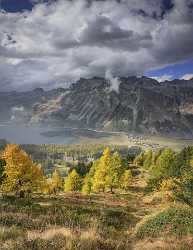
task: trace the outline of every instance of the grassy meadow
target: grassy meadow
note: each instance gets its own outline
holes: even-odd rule
[[[108,147],[96,145],[92,147],[43,145],[36,148],[33,144],[22,146],[32,157],[27,155],[17,144],[2,148],[0,180],[1,185],[0,202],[0,250],[60,250],[95,250],[99,249],[110,250],[151,250],[155,249],[164,250],[184,250],[193,249],[193,175],[192,171],[193,147],[188,147],[179,152],[166,148],[157,151],[147,150],[125,152],[125,147]],[[49,170],[45,163],[42,170],[34,163],[36,158],[44,164],[45,159],[45,151],[53,166]],[[76,158],[64,166],[63,159],[71,159],[72,154]],[[87,162],[87,158],[92,159],[93,163]],[[70,158],[61,158],[62,154]],[[58,176],[62,168],[66,169]],[[80,165],[76,159],[83,161]],[[125,176],[125,171],[130,174]],[[75,171],[77,175],[72,175]]]

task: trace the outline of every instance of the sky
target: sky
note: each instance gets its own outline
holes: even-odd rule
[[[193,0],[97,0],[0,0],[0,91],[15,90],[26,90],[41,87],[48,89],[58,87],[65,87],[83,77],[88,78],[95,76],[105,77],[138,76],[144,75],[162,81],[176,79],[183,79],[187,80],[193,78]]]

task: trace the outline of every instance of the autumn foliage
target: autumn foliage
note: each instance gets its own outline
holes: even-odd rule
[[[20,195],[24,197],[25,193],[30,193],[34,191],[39,191],[41,188],[42,183],[43,179],[43,175],[41,167],[33,162],[29,156],[17,145],[13,144],[9,144],[5,149],[3,153],[3,159],[4,159],[6,163],[4,172],[5,178],[5,179],[2,184],[2,190],[5,192],[13,192]]]
[[[33,162],[32,158],[19,146],[15,144],[11,144],[6,146],[1,158],[1,190],[6,193],[13,193],[21,197],[34,192],[39,192],[47,194],[56,194],[61,191],[70,192],[75,192],[80,191],[84,194],[89,194],[92,192],[102,192],[109,191],[113,192],[114,190],[121,189],[126,191],[131,183],[132,179],[132,173],[123,162],[121,155],[117,152],[111,153],[110,148],[105,148],[101,157],[97,160],[93,162],[89,168],[85,167],[85,171],[81,171],[82,174],[79,174],[79,168],[72,168],[69,172],[67,176],[62,176],[59,170],[56,168],[50,176],[44,175],[41,166]],[[85,166],[81,165],[81,169]]]

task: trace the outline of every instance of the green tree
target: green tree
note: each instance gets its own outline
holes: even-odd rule
[[[77,170],[72,170],[72,172],[70,172],[67,178],[66,177],[64,188],[66,192],[76,191],[80,191],[81,190],[81,186],[82,182],[81,177],[79,175],[76,171]]]
[[[176,168],[175,163],[175,159],[176,155],[175,154],[172,150],[168,148],[168,149],[163,150],[163,151],[159,157],[158,157],[156,165],[156,169],[155,171],[159,173],[162,177],[167,179],[167,178],[175,176]]]
[[[87,174],[91,180],[93,179],[97,168],[98,168],[100,161],[100,159],[97,159],[97,160],[93,162],[91,167],[90,168],[89,173]]]
[[[153,153],[152,160],[152,165],[154,165],[155,166],[157,162],[157,160],[161,154],[162,153],[162,149],[158,149],[157,151]]]
[[[145,153],[144,158],[145,158],[143,164],[143,165],[145,169],[149,169],[151,167],[153,158],[153,154],[152,150],[149,150]]]
[[[85,177],[88,172],[89,172],[91,165],[92,164],[86,164],[82,162],[80,162],[74,167],[72,168],[75,169],[78,174],[82,177]]]
[[[186,172],[190,170],[192,164],[193,154],[193,147],[187,147],[183,149],[181,149],[183,150],[176,154],[174,166],[176,167],[173,170],[175,176],[178,177],[182,175]]]
[[[176,155],[175,154],[171,149],[167,148],[163,150],[161,154],[158,158],[156,162],[156,165],[153,165],[150,170],[150,178],[148,181],[148,187],[150,190],[154,189],[159,188],[160,185],[162,181],[171,177],[175,177],[176,176],[175,171],[176,167],[175,163],[175,159]]]
[[[132,174],[131,170],[125,170],[122,176],[121,175],[120,184],[121,189],[125,190],[126,191],[128,190],[130,185],[132,181]]]
[[[134,164],[138,166],[143,166],[145,158],[145,154],[143,151],[138,155],[136,156],[134,160]]]
[[[137,146],[131,146],[130,148],[129,146],[127,157],[126,155],[127,163],[133,163],[135,159],[142,151],[141,147]]]
[[[185,172],[183,175],[176,179],[174,179],[175,187],[172,191],[173,191],[173,195],[176,200],[184,203],[192,207],[193,207],[193,169],[189,169],[191,170]]]
[[[180,159],[180,164],[183,165],[190,165],[190,162],[193,158],[193,147],[191,146],[187,146],[189,147],[186,147],[183,149],[182,150],[178,155]]]

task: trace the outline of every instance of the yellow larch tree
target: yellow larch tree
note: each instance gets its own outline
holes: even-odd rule
[[[92,185],[91,181],[89,177],[89,175],[86,175],[83,181],[82,192],[85,196],[86,195],[90,194]]]
[[[60,173],[59,170],[55,169],[52,175],[51,184],[51,188],[53,193],[55,194],[60,191],[60,190],[62,187],[62,178]]]
[[[125,170],[120,179],[120,185],[121,189],[126,190],[124,191],[128,191],[129,188],[131,184],[133,176],[132,177],[132,173],[130,169],[126,170]]]
[[[6,162],[4,174],[5,174],[5,179],[2,185],[2,189],[7,192],[14,192],[20,196],[20,198],[24,196],[26,192],[30,193],[34,191],[39,191],[41,188],[42,183],[43,179],[43,174],[40,165],[34,164],[30,156],[17,145],[15,144],[11,144],[7,145],[3,153],[3,158]]]
[[[103,153],[103,154],[97,163],[97,166],[95,168],[95,172],[93,178],[93,184],[92,188],[94,192],[102,191],[104,192],[106,187],[106,183],[107,171],[109,167],[111,162],[111,158],[110,149],[108,148],[106,148]]]
[[[66,177],[64,188],[66,192],[76,191],[80,191],[82,182],[81,178],[77,172],[75,171],[77,170],[72,170],[72,172],[70,172],[67,178]]]
[[[106,188],[110,189],[110,190],[112,193],[114,188],[115,189],[119,187],[119,183],[121,175],[123,171],[122,163],[122,159],[119,153],[117,152],[115,152],[110,158],[109,164],[106,167],[106,171],[107,171],[105,180],[105,184]]]

